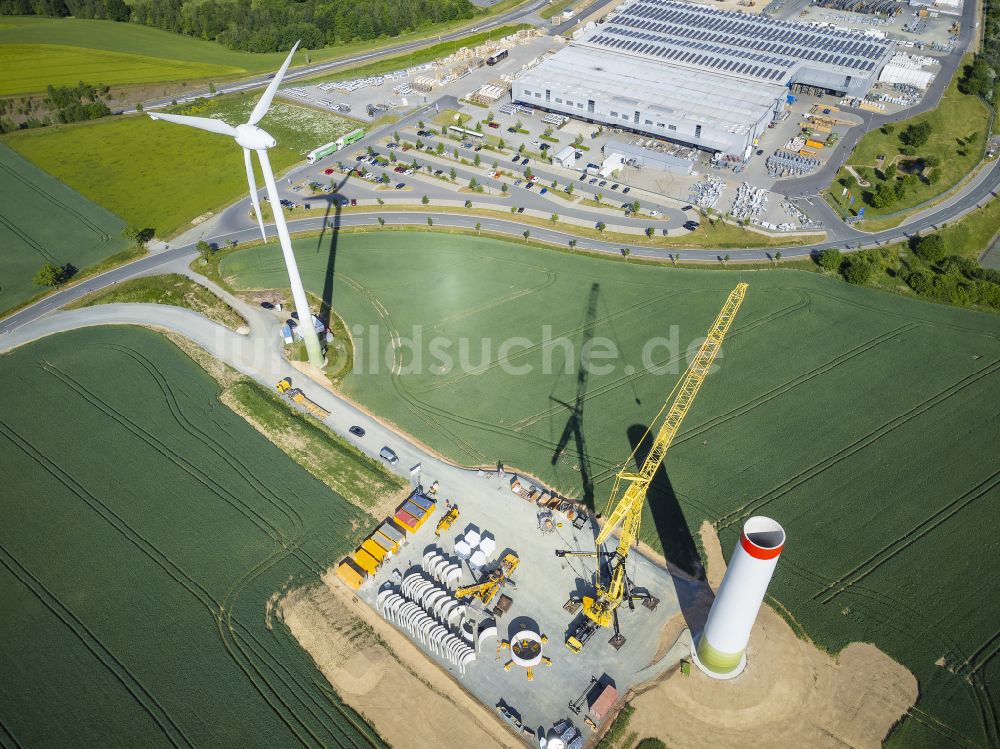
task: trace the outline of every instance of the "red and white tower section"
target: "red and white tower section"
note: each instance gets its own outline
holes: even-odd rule
[[[767,517],[755,516],[747,520],[709,613],[704,629],[692,653],[694,661],[705,674],[718,679],[730,679],[741,673],[746,665],[746,645],[785,541],[785,532],[779,523]]]

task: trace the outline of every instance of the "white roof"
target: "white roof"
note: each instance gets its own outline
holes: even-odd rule
[[[624,57],[612,51],[573,45],[547,59],[521,77],[516,85],[534,91],[543,90],[558,82],[563,92],[577,100],[598,99],[621,106],[623,112],[640,106],[654,116],[659,110],[671,121],[687,120],[736,132],[745,132],[751,123],[758,122],[787,91],[783,84],[750,81],[671,65],[653,64],[643,59]]]

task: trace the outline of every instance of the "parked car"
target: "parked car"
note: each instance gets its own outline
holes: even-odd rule
[[[530,162],[529,161],[528,157],[525,157],[520,160],[521,165],[526,165]]]
[[[756,151],[756,155],[759,156],[763,155],[764,151],[763,149],[759,149]]]
[[[324,174],[328,175],[333,174],[335,170],[332,168],[326,168],[328,169],[324,169]]]
[[[546,143],[542,143],[539,147],[540,150],[544,152],[545,151],[551,148],[550,144]]]
[[[497,129],[500,127],[499,123],[495,122],[491,122],[487,124],[490,128]]]
[[[383,446],[380,451],[379,455],[391,465],[395,465],[399,461],[397,454],[391,449],[387,446]]]
[[[351,198],[350,202],[351,206],[356,206],[357,204],[357,199],[355,198]]]
[[[588,183],[588,184],[593,185],[597,183],[599,179],[595,178],[591,178]]]
[[[681,210],[684,211],[689,211],[693,209],[693,205],[688,204],[688,205],[683,206]]]
[[[473,150],[476,152],[477,152],[481,151],[482,147],[482,145],[476,145]]]
[[[360,438],[365,436],[365,431],[362,427],[354,425],[356,426],[350,426],[349,430],[350,434]]]
[[[626,187],[622,189],[623,194],[626,194],[630,192],[630,187]]]
[[[619,184],[617,183],[615,183],[611,185],[610,189],[612,190],[616,190],[619,188]]]
[[[525,184],[526,189],[532,189],[534,185],[533,182],[529,181]]]
[[[514,164],[520,161],[520,155],[515,153],[511,160]]]
[[[606,180],[601,180],[598,186],[601,187],[605,187],[607,183]]]
[[[522,184],[522,180],[521,179],[517,179],[513,184],[515,185],[513,186],[519,186]]]
[[[659,216],[659,212],[658,211],[654,209],[649,211],[649,216],[651,217],[655,217]]]
[[[524,212],[524,207],[519,207],[517,211],[518,214],[520,214]]]
[[[396,184],[394,189],[399,190],[404,188],[406,183],[400,182]]]
[[[548,192],[548,188],[543,187],[540,191],[540,194],[545,194]]]
[[[533,183],[538,181],[538,179],[537,175],[533,175],[530,177],[530,181]]]

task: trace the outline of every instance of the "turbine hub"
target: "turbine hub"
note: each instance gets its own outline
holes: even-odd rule
[[[265,150],[276,146],[276,141],[270,134],[255,125],[243,124],[236,127],[236,140],[239,145],[245,148],[253,150]]]

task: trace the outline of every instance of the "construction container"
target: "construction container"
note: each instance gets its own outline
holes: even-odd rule
[[[397,548],[405,543],[406,537],[405,533],[394,523],[391,520],[387,520],[378,528],[378,532],[396,544]]]
[[[806,141],[806,147],[816,149],[821,149],[825,147],[825,143],[810,139]]]
[[[389,554],[394,553],[398,547],[396,543],[376,530],[370,537],[371,541],[379,546]]]
[[[408,533],[414,533],[419,527],[419,521],[409,513],[402,509],[400,509],[395,512],[394,519],[405,528]]]
[[[398,508],[406,511],[411,515],[421,521],[427,514],[426,510],[408,500],[407,500]]]
[[[363,549],[357,549],[353,555],[353,558],[357,565],[369,576],[374,575],[380,565],[377,559]]]
[[[369,553],[380,564],[384,561],[388,554],[388,552],[373,540],[369,538],[363,542],[360,548]]]
[[[430,511],[435,505],[435,501],[421,494],[414,494],[408,500],[426,511]]]
[[[812,157],[816,155],[816,151],[810,149],[804,148],[798,151],[798,155],[806,157]]]
[[[337,569],[337,576],[355,591],[359,588],[366,578],[365,572],[349,557],[341,561]]]

